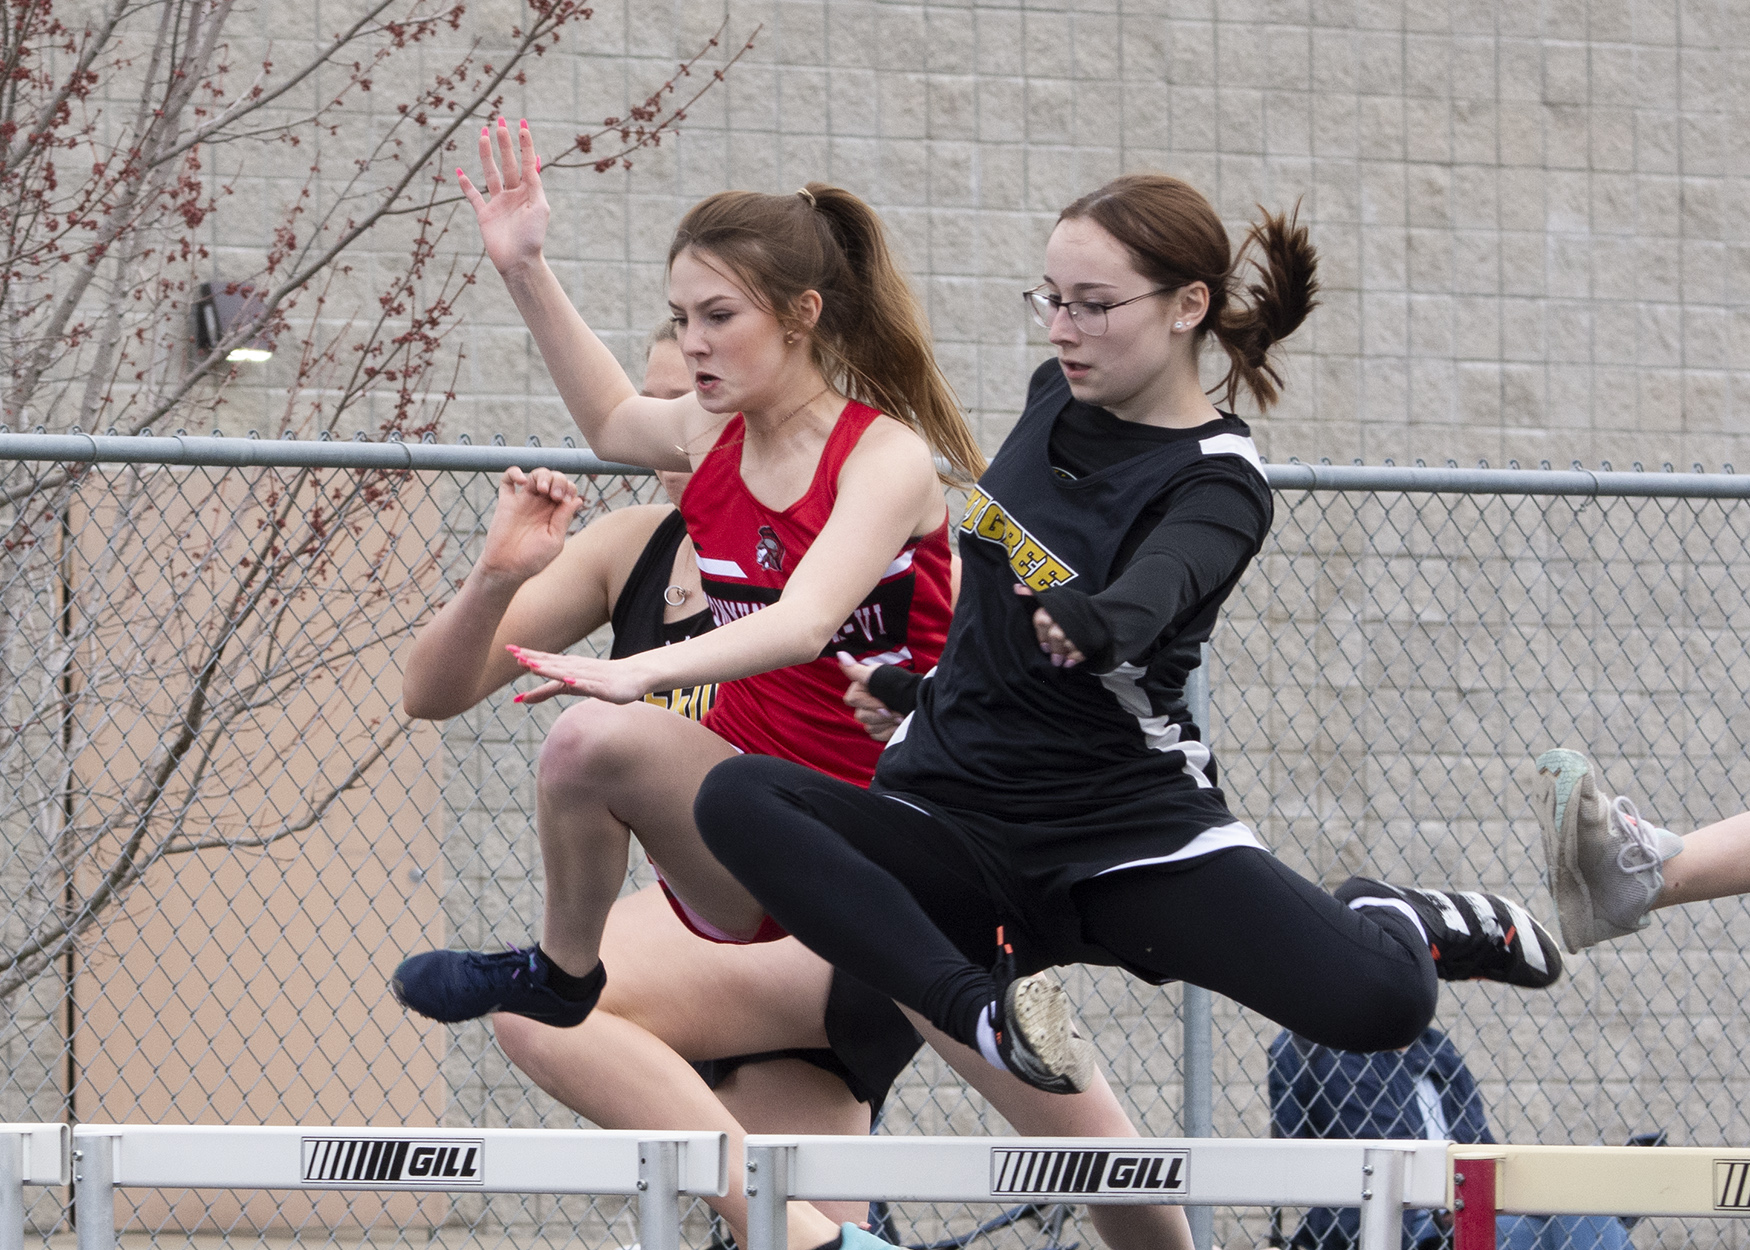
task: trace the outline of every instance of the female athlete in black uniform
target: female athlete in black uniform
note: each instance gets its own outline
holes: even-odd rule
[[[1355,1051],[1405,1046],[1427,1026],[1437,998],[1436,979],[1483,977],[1542,987],[1560,975],[1552,938],[1517,903],[1489,895],[1411,890],[1354,877],[1331,896],[1283,866],[1228,809],[1182,692],[1220,608],[1269,530],[1272,500],[1246,424],[1211,405],[1198,377],[1198,350],[1211,333],[1227,354],[1226,403],[1243,384],[1263,409],[1275,401],[1280,378],[1266,353],[1310,312],[1316,288],[1314,251],[1293,219],[1268,217],[1248,235],[1258,276],[1241,299],[1225,230],[1204,197],[1183,182],[1162,176],[1126,176],[1066,208],[1047,245],[1045,282],[1026,297],[1059,354],[1034,374],[1025,412],[974,492],[959,527],[962,591],[936,674],[916,684],[916,704],[864,792],[779,759],[740,757],[716,766],[700,793],[695,814],[708,845],[782,925],[808,945],[1033,1085],[1062,1093],[1081,1088],[1092,1067],[1090,1046],[1074,1033],[1063,992],[1040,969],[1072,961],[1121,966],[1154,983],[1182,979],[1223,993],[1321,1044]],[[876,696],[897,703],[902,682],[869,673]]]

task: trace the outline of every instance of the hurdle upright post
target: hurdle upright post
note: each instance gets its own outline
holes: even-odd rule
[[[74,1137],[75,1148],[73,1152],[75,1197],[75,1215],[77,1222],[77,1250],[114,1250],[116,1242],[114,1211],[116,1135],[87,1133]]]
[[[746,1150],[745,1179],[747,1204],[748,1250],[786,1250],[790,1147],[780,1145],[749,1145]]]
[[[1495,1250],[1497,1235],[1496,1219],[1499,1159],[1494,1157],[1466,1157],[1459,1151],[1454,1151],[1450,1163],[1452,1178],[1454,1232],[1454,1250]]]
[[[1180,1130],[1185,1137],[1213,1137],[1213,1011],[1210,990],[1185,983],[1182,992],[1182,1067],[1183,1099]],[[1200,665],[1187,676],[1185,691],[1189,713],[1206,745],[1211,736],[1210,644],[1201,645]],[[1210,1250],[1213,1243],[1213,1210],[1206,1206],[1190,1206],[1186,1211],[1195,1250]]]
[[[1381,1147],[1366,1149],[1363,1167],[1364,1184],[1360,1217],[1359,1250],[1400,1250],[1407,1155],[1404,1150]]]
[[[639,1210],[640,1244],[647,1250],[680,1250],[679,1190],[679,1146],[674,1140],[640,1142],[639,1150],[638,1204]]]
[[[24,1188],[24,1144],[22,1136],[16,1133],[0,1132],[0,1250],[23,1250],[25,1214]]]

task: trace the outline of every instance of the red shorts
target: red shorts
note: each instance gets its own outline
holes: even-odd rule
[[[743,939],[729,935],[692,910],[672,889],[663,877],[660,869],[652,861],[662,893],[685,928],[700,938],[721,944],[746,945],[774,942],[789,936],[788,932],[768,915],[762,917],[758,930],[752,937]]]

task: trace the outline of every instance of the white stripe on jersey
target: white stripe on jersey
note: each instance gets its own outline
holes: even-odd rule
[[[1159,752],[1180,751],[1185,756],[1185,773],[1194,779],[1199,788],[1213,788],[1204,770],[1212,758],[1207,746],[1199,741],[1181,740],[1181,727],[1164,715],[1154,715],[1147,695],[1137,685],[1146,670],[1126,661],[1098,678],[1101,683],[1136,720],[1146,747]]]
[[[901,647],[895,650],[858,658],[857,663],[868,665],[888,665],[901,663],[911,659],[913,655],[909,647]]]
[[[732,577],[745,579],[747,575],[740,565],[734,561],[708,558],[702,555],[696,555],[696,562],[701,572],[717,576]]]
[[[1225,433],[1200,440],[1199,445],[1204,454],[1209,455],[1230,454],[1239,456],[1247,461],[1263,476],[1264,472],[1262,459],[1252,438],[1234,433]]]
[[[908,548],[901,553],[888,567],[881,578],[891,577],[905,571],[912,566],[915,552],[915,548]]]

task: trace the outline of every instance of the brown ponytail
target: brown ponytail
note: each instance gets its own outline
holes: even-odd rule
[[[1242,384],[1263,411],[1276,403],[1282,381],[1270,349],[1297,329],[1317,303],[1316,253],[1298,219],[1298,205],[1290,214],[1264,214],[1261,222],[1251,225],[1238,255],[1233,255],[1225,228],[1205,197],[1187,183],[1165,175],[1139,174],[1120,177],[1073,203],[1060,214],[1059,220],[1086,218],[1098,224],[1128,249],[1139,272],[1159,286],[1174,289],[1199,280],[1209,288],[1209,311],[1197,329],[1199,340],[1212,331],[1229,359],[1228,372],[1210,393],[1221,392],[1221,404],[1231,408]],[[1236,289],[1247,266],[1257,271],[1242,300]]]
[[[810,289],[819,293],[823,306],[811,339],[816,365],[825,377],[848,396],[908,423],[963,476],[976,479],[985,464],[952,390],[934,360],[927,321],[908,282],[892,258],[880,220],[868,205],[848,190],[812,182],[804,191],[782,197],[735,190],[716,194],[694,206],[683,219],[669,251],[669,265],[687,247],[698,249],[727,266],[746,290],[785,323],[791,319],[799,296]]]

